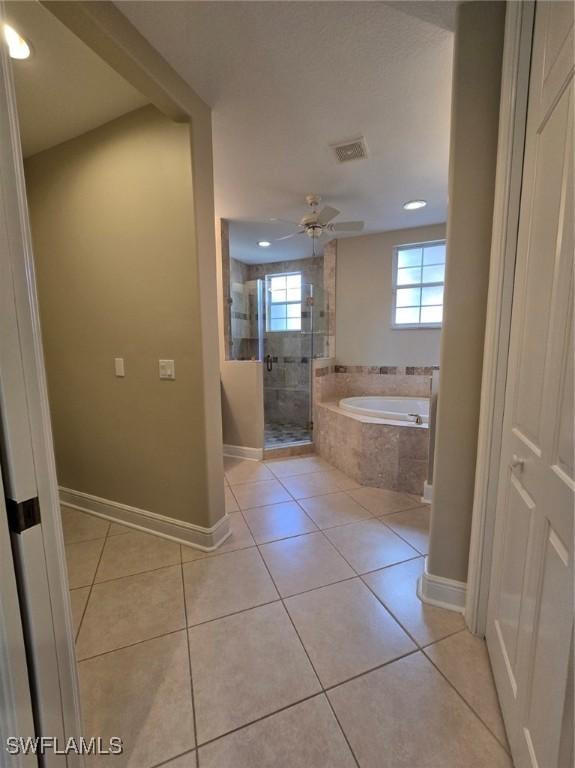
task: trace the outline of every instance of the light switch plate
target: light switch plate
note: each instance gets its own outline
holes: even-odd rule
[[[114,361],[115,377],[125,377],[124,358],[115,358]]]
[[[165,360],[159,359],[159,373],[160,379],[169,380],[175,380],[175,360]]]

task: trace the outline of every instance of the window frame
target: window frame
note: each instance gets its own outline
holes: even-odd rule
[[[269,273],[265,275],[266,304],[265,321],[265,326],[266,332],[277,334],[280,333],[301,333],[302,327],[303,299],[303,275],[301,270],[297,270],[290,272]],[[271,328],[271,309],[273,305],[270,294],[272,293],[271,288],[271,279],[279,277],[289,277],[295,275],[300,275],[300,297],[299,301],[293,301],[277,302],[276,306],[280,304],[285,306],[299,304],[300,308],[300,329],[293,329],[285,328],[277,330]],[[286,325],[288,318],[286,308]],[[286,292],[287,290],[287,281],[286,283]]]
[[[391,330],[436,330],[442,328],[443,322],[437,323],[409,323],[401,324],[395,322],[396,310],[397,292],[398,288],[420,288],[428,287],[445,286],[445,274],[443,281],[437,282],[423,282],[402,286],[397,286],[398,268],[398,254],[399,250],[412,248],[425,247],[440,245],[446,245],[446,238],[441,239],[411,243],[404,243],[398,244],[393,247],[392,269],[392,290],[391,313]],[[442,302],[442,307],[444,306],[444,302]]]

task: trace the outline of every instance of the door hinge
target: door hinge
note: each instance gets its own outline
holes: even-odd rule
[[[41,521],[39,501],[38,497],[34,497],[21,502],[17,502],[11,499],[6,499],[6,503],[9,529],[12,533],[20,533],[40,523]]]

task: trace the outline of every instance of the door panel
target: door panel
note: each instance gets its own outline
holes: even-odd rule
[[[572,741],[573,721],[565,715],[572,699],[569,669],[573,628],[573,548],[575,484],[573,470],[573,78],[573,4],[539,2],[536,10],[516,267],[492,575],[488,615],[487,640],[509,740],[517,768],[558,768],[568,751],[565,745]]]
[[[512,674],[512,687],[515,688],[516,664],[516,654],[524,579],[524,567],[517,567],[517,564],[525,563],[532,519],[533,501],[516,480],[512,478],[509,491],[507,528],[504,539],[505,545],[501,575],[500,596],[496,621],[501,643],[505,649],[509,669]]]

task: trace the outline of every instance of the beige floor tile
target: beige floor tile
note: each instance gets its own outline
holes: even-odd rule
[[[70,597],[73,621],[75,634],[77,634],[90,592],[90,587],[81,587],[83,588],[75,589],[70,591]]]
[[[232,491],[229,487],[225,487],[225,511],[229,514],[238,511],[239,509],[236,499]]]
[[[107,536],[113,536],[120,535],[133,532],[135,529],[129,526],[124,525],[117,523],[112,523],[109,531]]]
[[[417,556],[417,552],[378,520],[369,519],[364,521],[326,530],[325,534],[343,556],[358,573],[364,573],[384,567]]]
[[[101,539],[84,542],[81,542],[69,544],[65,546],[69,586],[70,589],[74,589],[84,586],[89,586],[93,581],[104,544],[106,539]]]
[[[350,495],[359,503],[371,512],[372,516],[379,516],[412,508],[421,504],[420,498],[414,495],[377,488],[369,487],[364,487],[349,491]]]
[[[464,628],[465,624],[462,614],[423,604],[417,596],[417,582],[424,570],[424,559],[420,558],[365,575],[363,579],[385,605],[420,645],[426,645]]]
[[[471,768],[512,768],[511,762],[503,748],[423,654],[417,653],[339,686],[328,693],[339,721],[350,742],[361,768]]]
[[[286,600],[286,605],[298,632],[324,687],[332,686],[390,661],[416,649],[412,641],[360,579],[354,579],[318,589]]]
[[[355,762],[330,707],[323,695],[319,695],[242,729],[200,749],[200,768],[269,768],[337,768],[355,768]]]
[[[508,749],[506,736],[485,642],[465,630],[426,648],[426,653],[479,716],[500,742]]]
[[[277,459],[266,462],[266,464],[273,474],[280,478],[293,476],[321,471],[328,471],[334,469],[333,466],[318,456],[313,455],[311,456],[287,459]]]
[[[157,536],[137,531],[133,531],[127,534],[107,539],[97,571],[95,581],[97,583],[180,563],[180,544]]]
[[[269,568],[280,594],[285,597],[347,579],[355,575],[352,569],[325,538],[323,534],[318,532],[261,545],[260,550]]]
[[[61,506],[61,513],[64,541],[68,544],[98,539],[106,537],[110,525],[109,521],[94,515],[88,514],[72,508]]]
[[[201,559],[208,557],[210,553],[185,545],[181,545],[181,555],[183,563],[195,561]]]
[[[275,603],[191,628],[189,632],[198,740],[202,743],[262,717],[319,691],[319,683],[282,604]]]
[[[357,483],[343,473],[337,470],[331,470],[282,478],[282,483],[292,495],[296,499],[301,499],[360,487]]]
[[[160,768],[196,768],[196,754],[194,750],[187,753],[165,763],[162,763]]]
[[[262,507],[258,507],[251,510],[245,510],[243,514],[255,540],[259,544],[315,531],[317,527],[296,502],[292,501]]]
[[[184,581],[188,626],[220,617],[280,599],[258,550],[254,547],[199,560],[184,565]]]
[[[124,754],[113,758],[93,757],[88,760],[88,766],[111,766],[137,768],[148,768],[195,747],[188,652],[185,632],[180,632],[78,663],[85,735],[106,738],[120,735],[124,744]],[[183,763],[177,768],[185,768]]]
[[[382,518],[383,522],[390,527],[423,555],[427,555],[428,551],[430,520],[430,506],[426,505],[411,510],[407,510],[402,512],[389,514]]]
[[[225,475],[231,487],[241,484],[274,479],[274,476],[264,463],[252,460],[236,459],[226,463]]]
[[[345,492],[324,495],[303,499],[299,503],[319,528],[323,529],[354,522],[371,517],[370,513],[353,499]]]
[[[83,659],[174,631],[185,627],[184,601],[181,569],[179,565],[94,585],[85,613],[77,644],[77,658]]]
[[[293,500],[277,479],[251,483],[247,483],[234,487],[234,494],[239,506],[242,510]]]

